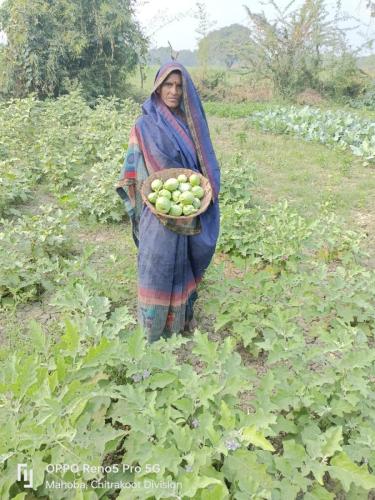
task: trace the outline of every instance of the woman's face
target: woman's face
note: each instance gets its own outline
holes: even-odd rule
[[[180,73],[171,73],[161,85],[158,92],[162,100],[166,105],[169,108],[173,110],[178,108],[182,97],[182,79]]]

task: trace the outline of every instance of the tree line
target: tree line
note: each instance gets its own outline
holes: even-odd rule
[[[101,95],[114,95],[123,93],[127,72],[132,72],[147,50],[147,40],[134,16],[135,0],[81,0],[77,2],[70,0],[6,0],[0,7],[0,28],[6,33],[7,43],[1,52],[1,79],[3,95],[22,97],[35,93],[39,98],[54,97],[66,93],[75,86],[81,85],[85,96],[90,101]]]
[[[24,97],[33,92],[40,98],[60,96],[80,84],[84,96],[93,103],[99,95],[122,95],[126,94],[127,77],[138,66],[142,68],[147,64],[160,64],[170,59],[170,51],[167,47],[149,51],[149,41],[133,14],[137,0],[82,0],[78,2],[71,0],[5,0],[0,7],[0,29],[6,33],[7,43],[0,51],[0,96]],[[200,65],[204,74],[209,66],[218,66],[230,70],[235,68],[251,78],[268,79],[279,94],[289,98],[307,87],[321,91],[337,91],[353,95],[360,90],[365,75],[357,67],[357,53],[348,44],[344,22],[348,20],[340,13],[340,2],[328,8],[326,0],[304,0],[296,7],[296,0],[292,0],[285,9],[281,9],[275,0],[266,2],[274,9],[274,16],[252,11],[249,7],[244,7],[248,20],[248,27],[236,24],[215,30],[209,13],[202,2],[197,2],[196,18],[198,22],[198,47],[196,51],[180,51],[178,60],[187,66]]]

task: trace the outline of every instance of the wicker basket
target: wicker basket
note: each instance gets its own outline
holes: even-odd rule
[[[141,189],[141,195],[144,202],[153,213],[159,217],[166,219],[190,220],[196,217],[206,211],[212,198],[212,190],[208,179],[198,172],[184,168],[166,168],[150,175],[143,183]],[[188,216],[174,216],[157,212],[155,207],[148,199],[148,194],[152,191],[151,184],[155,179],[161,179],[163,182],[172,177],[177,177],[181,174],[186,174],[188,177],[193,173],[197,174],[201,180],[200,184],[203,189],[205,194],[201,200],[201,205],[197,212]]]

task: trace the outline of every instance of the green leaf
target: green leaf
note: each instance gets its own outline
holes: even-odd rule
[[[328,467],[325,463],[321,463],[314,460],[308,460],[306,465],[310,470],[313,474],[315,478],[318,482],[321,485],[325,484],[324,483],[323,477],[326,472],[328,468]]]
[[[38,351],[39,352],[44,352],[46,347],[46,338],[41,325],[34,320],[32,320],[29,325],[30,332],[30,336],[32,343],[32,344]]]
[[[60,349],[73,356],[74,357],[78,350],[80,340],[79,335],[78,326],[72,323],[70,320],[66,319],[65,322],[65,333],[62,337],[59,345]]]
[[[201,496],[201,500],[225,500],[229,498],[229,493],[227,488],[225,484],[221,483],[222,484],[209,485],[202,491]]]
[[[60,383],[64,380],[66,375],[67,375],[67,370],[68,368],[65,362],[65,358],[64,357],[57,354],[56,356],[55,354],[56,371],[58,379]]]
[[[36,489],[42,484],[44,480],[45,470],[47,463],[43,461],[43,457],[45,453],[44,451],[40,452],[34,451],[32,457],[33,482],[33,486],[35,490]]]
[[[57,371],[53,371],[49,376],[48,374],[48,381],[50,392],[53,393],[56,388],[58,384],[58,376]]]
[[[23,358],[19,363],[17,380],[11,387],[16,397],[22,399],[27,392],[27,391],[37,380],[37,368],[38,362],[36,356],[28,356],[27,358]]]
[[[203,476],[199,476],[193,473],[188,473],[181,477],[182,489],[181,491],[184,498],[185,496],[193,499],[196,495],[198,490],[203,489],[207,489],[208,486],[213,485],[221,485],[222,483],[221,481],[215,478],[211,477]]]
[[[151,446],[152,455],[150,458],[148,463],[153,464],[160,464],[160,474],[164,474],[166,469],[172,473],[177,474],[179,468],[179,464],[181,460],[180,454],[176,447],[172,444],[171,446],[159,445],[155,446]]]
[[[142,331],[139,327],[131,334],[127,340],[127,346],[130,356],[136,360],[141,359],[144,353],[145,347],[145,339]]]
[[[231,430],[234,428],[235,422],[235,416],[232,411],[231,411],[223,399],[221,402],[220,409],[220,413],[221,417],[219,422],[222,427],[227,430]]]
[[[83,365],[94,365],[94,366],[102,364],[101,361],[107,357],[103,356],[107,353],[114,342],[110,340],[105,337],[102,337],[98,345],[93,345],[95,346],[90,347],[87,353],[82,362]]]
[[[307,455],[305,449],[301,444],[297,443],[292,439],[288,440],[283,440],[283,450],[284,448],[283,458],[289,459],[292,463],[296,465],[296,467],[301,465],[307,459]]]
[[[332,457],[330,465],[331,465],[328,469],[330,475],[341,482],[345,491],[348,492],[352,483],[365,489],[368,490],[375,488],[375,476],[369,473],[366,464],[360,467],[351,460],[346,453],[342,452]]]
[[[226,479],[233,483],[237,483],[239,489],[249,494],[247,498],[263,498],[259,494],[260,492],[271,491],[273,482],[271,477],[267,472],[267,465],[258,463],[255,452],[242,449],[238,449],[231,454],[225,457],[223,466],[221,472],[225,474]]]
[[[190,399],[185,397],[178,400],[174,402],[174,406],[184,413],[187,417],[188,416],[193,412],[194,404],[193,406],[193,401]]]
[[[366,499],[366,500],[370,499],[372,500],[372,496],[373,490],[369,493],[365,493],[367,492],[362,488],[353,484],[352,484],[350,488],[350,490],[347,494],[345,500],[361,500]]]
[[[279,500],[289,500],[293,499],[293,500],[298,498],[298,496],[297,496],[301,489],[299,485],[291,484],[289,476],[288,479],[284,478],[279,482],[281,483],[277,483],[278,490],[280,490],[280,495]]]
[[[245,442],[253,444],[255,446],[267,451],[275,451],[273,446],[265,437],[260,431],[257,431],[255,425],[251,426],[242,428],[242,437]]]
[[[186,453],[189,452],[192,447],[193,438],[193,434],[190,428],[185,426],[186,427],[180,427],[176,425],[173,428],[173,433],[177,448],[182,452]]]
[[[327,430],[324,434],[326,441],[322,448],[321,452],[323,457],[329,457],[333,456],[336,451],[340,451],[342,449],[339,443],[343,440],[342,431],[342,426],[332,427]]]
[[[195,354],[199,356],[206,362],[211,366],[215,362],[217,358],[217,343],[209,340],[207,334],[203,334],[197,331],[194,338],[196,343],[192,351]]]
[[[174,382],[177,378],[175,374],[166,372],[167,373],[157,373],[153,375],[150,376],[148,380],[149,384],[149,386],[153,389],[159,388],[163,388],[170,384]]]
[[[335,495],[334,495],[321,486],[317,484],[314,484],[314,485],[310,492],[307,492],[304,497],[304,500],[333,500],[335,499]]]
[[[218,446],[221,440],[221,432],[219,432],[215,429],[213,425],[210,425],[206,427],[206,434],[208,438],[209,438],[211,442],[213,447],[214,447]]]
[[[227,314],[228,313],[223,313],[225,314],[218,315],[214,325],[215,329],[215,332],[217,332],[222,328],[232,322],[233,320],[232,316]]]

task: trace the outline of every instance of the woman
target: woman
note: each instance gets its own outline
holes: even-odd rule
[[[218,195],[220,187],[220,171],[212,146],[205,114],[198,94],[187,70],[180,64],[174,61],[162,66],[156,76],[153,91],[142,107],[143,114],[137,120],[130,134],[129,146],[116,191],[123,199],[132,224],[133,239],[138,248],[138,318],[150,342],[169,337],[174,333],[191,331],[193,327],[193,307],[197,297],[196,289],[213,256],[219,231],[219,216]],[[163,222],[144,205],[140,193],[142,182],[151,174],[159,170],[172,167],[181,167],[200,172],[209,179],[213,192],[213,200],[206,212],[190,221]]]

